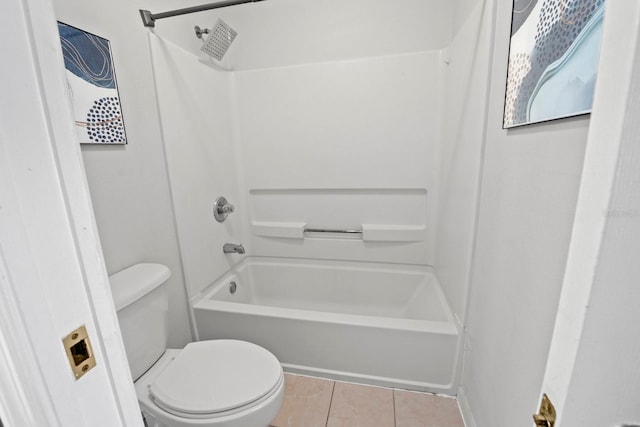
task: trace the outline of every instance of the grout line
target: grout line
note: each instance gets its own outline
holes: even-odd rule
[[[325,427],[329,426],[328,425],[329,418],[333,401],[335,388],[336,382],[334,381],[332,381],[332,388],[330,402],[326,418]]]
[[[326,420],[324,426],[327,427],[334,401],[336,383],[351,384],[366,387],[370,387],[378,389],[387,389],[392,391],[393,419],[393,427],[397,427],[397,415],[395,397],[396,399],[396,391],[420,395],[427,395],[439,398],[455,400],[457,404],[459,413],[463,416],[460,407],[460,400],[454,396],[415,390],[409,390],[366,384],[357,383],[349,381],[333,380],[316,376],[293,373],[285,373],[289,376],[293,376],[304,377],[328,382],[332,382],[332,387],[329,407],[326,416]],[[271,425],[268,427],[275,427]]]
[[[396,413],[395,396],[395,389],[392,389],[392,397],[393,409],[393,413],[394,427],[396,427],[397,422],[396,421]]]

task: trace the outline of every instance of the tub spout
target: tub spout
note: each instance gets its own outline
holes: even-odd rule
[[[223,252],[226,253],[234,253],[243,254],[246,252],[245,251],[244,247],[240,244],[225,243],[223,247]]]

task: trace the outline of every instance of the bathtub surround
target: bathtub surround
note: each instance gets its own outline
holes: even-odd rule
[[[167,167],[170,176],[176,221],[188,296],[192,300],[205,288],[232,266],[243,259],[243,254],[223,254],[223,245],[227,242],[242,243],[246,251],[251,252],[250,242],[245,239],[243,224],[247,215],[247,204],[240,190],[241,176],[234,146],[233,109],[231,90],[232,75],[214,70],[202,64],[198,58],[168,42],[150,34],[149,41],[154,67],[153,76],[156,82],[158,101],[168,162]],[[222,195],[234,206],[234,212],[222,223],[215,220],[213,211],[215,200]]]
[[[367,56],[373,46],[346,40],[352,59],[335,61],[343,52],[331,43],[314,54],[317,62],[309,63],[310,51],[301,52],[296,41],[289,41],[287,57],[276,68],[259,50],[260,43],[247,45],[247,35],[233,42],[234,73],[225,73],[203,66],[198,56],[177,47],[181,40],[172,38],[180,24],[163,26],[151,39],[161,113],[167,147],[171,180],[175,183],[176,213],[180,235],[199,236],[202,230],[217,230],[203,227],[209,212],[182,201],[194,193],[209,194],[229,176],[237,176],[237,198],[223,192],[237,205],[234,232],[242,230],[243,244],[251,254],[426,264],[434,264],[440,187],[441,124],[445,58],[438,48],[444,47],[450,29],[437,24],[429,30],[430,38],[421,40],[423,50],[390,55],[387,43],[376,47],[376,56]],[[300,9],[287,1],[253,5],[270,18],[252,24],[249,32],[260,26],[265,32],[260,38],[277,38],[282,31],[274,15],[289,16],[292,23],[299,20]],[[364,227],[364,241],[345,242],[319,238],[299,239],[303,225],[324,228]],[[191,256],[184,256],[186,275],[199,271],[186,281],[192,298],[226,270],[198,261],[189,266]],[[208,258],[207,244],[190,237],[181,240],[182,250],[202,259]],[[214,148],[207,135],[214,134],[216,154],[208,157],[225,165],[208,169],[198,166],[197,172],[181,165],[203,163],[201,153]],[[466,280],[458,280],[452,285],[461,289],[445,291],[455,300],[456,316],[463,319]],[[397,47],[416,49],[414,32],[424,31],[422,24],[396,36]],[[477,159],[463,165],[477,169],[463,185],[477,188],[479,151],[461,148]],[[354,213],[358,200],[377,197],[377,203]],[[435,3],[444,20],[450,19],[452,11],[447,3]],[[242,22],[243,14],[225,10],[225,22]],[[370,22],[363,20],[358,28],[349,28],[349,35],[367,31]],[[472,199],[467,204],[474,207],[475,192],[462,192],[458,199]],[[432,16],[422,3],[415,4],[416,13]],[[463,237],[466,254],[473,235],[467,232]],[[407,194],[421,194],[416,204],[410,199],[401,199]],[[456,173],[468,174],[470,168],[458,167]],[[460,267],[468,271],[468,254]],[[383,241],[367,242],[373,234]],[[340,200],[351,200],[352,204],[345,207]],[[198,225],[191,220],[200,214]],[[263,205],[271,208],[266,214]],[[463,216],[462,221],[473,222]]]
[[[436,329],[432,341],[427,327],[422,328],[423,337],[409,340],[420,344],[416,349],[407,348],[402,353],[422,355],[423,366],[409,359],[399,364],[411,369],[399,373],[383,369],[393,357],[381,348],[377,362],[360,371],[357,354],[375,346],[373,341],[351,344],[348,339],[334,351],[301,358],[281,340],[268,341],[268,334],[251,334],[260,328],[248,326],[243,318],[225,319],[204,309],[211,284],[242,257],[232,253],[221,259],[216,241],[242,242],[249,254],[255,256],[367,262],[435,265],[440,197],[440,164],[446,76],[446,53],[436,49],[364,57],[361,45],[350,59],[328,60],[325,51],[317,55],[318,62],[302,62],[294,42],[283,65],[242,69],[243,60],[258,55],[255,44],[240,45],[240,36],[229,53],[234,72],[225,73],[204,65],[200,56],[182,48],[166,35],[169,25],[149,36],[180,243],[190,303],[195,305],[196,334],[199,339],[235,335],[262,343],[280,357],[291,370],[390,384],[401,384],[416,389],[455,393],[461,346],[459,331],[464,312],[472,233],[465,231],[457,242],[450,243],[450,249],[465,254],[456,268],[462,269],[461,280],[449,280],[446,296],[455,299],[456,315],[450,318],[445,332]],[[480,151],[461,144],[455,152],[466,152],[465,166],[457,165],[455,174],[469,174],[457,188],[464,187],[450,207],[463,200],[465,205],[475,207]],[[225,194],[236,207],[235,214],[222,226],[211,220],[212,194]],[[397,332],[384,335],[389,342],[401,341],[391,347],[403,346],[401,338],[412,334],[393,324],[395,317],[381,318],[376,327]],[[274,9],[296,22],[300,11],[278,2],[257,4],[268,16]],[[440,214],[451,217],[449,225],[455,228],[459,222],[474,223],[475,209],[455,219],[450,209]],[[283,30],[273,27],[275,21],[265,20],[259,24],[271,38]],[[233,16],[222,17],[244,34],[240,24],[233,23]],[[328,328],[306,332],[328,337]],[[353,333],[373,334],[373,330],[364,328]],[[360,294],[365,300],[372,289],[363,289]],[[234,325],[246,325],[243,330],[234,329]],[[305,336],[293,341],[308,342]]]
[[[476,215],[489,80],[494,3],[478,3],[469,11],[455,11],[467,20],[459,25],[452,43],[446,42],[451,33],[431,38],[417,51],[366,57],[371,46],[363,42],[347,61],[337,47],[328,42],[326,50],[300,52],[296,41],[291,41],[280,63],[270,62],[258,48],[265,40],[275,40],[282,30],[276,24],[285,16],[298,23],[301,11],[291,3],[265,2],[256,6],[264,19],[249,26],[248,33],[240,24],[251,15],[238,9],[220,15],[247,36],[237,39],[230,53],[236,72],[224,73],[202,66],[197,56],[180,48],[191,49],[192,37],[183,41],[177,33],[187,23],[164,26],[150,37],[159,100],[185,270],[191,303],[197,303],[201,292],[230,266],[233,260],[210,257],[220,228],[211,227],[206,204],[211,194],[226,193],[238,208],[228,230],[242,240],[250,254],[425,264],[435,265],[442,274],[442,285],[459,325],[465,318]],[[414,227],[406,241],[366,242],[366,224]],[[362,239],[349,240],[303,235],[304,226],[363,229]],[[379,195],[378,209],[358,211],[368,194]],[[237,176],[236,189],[217,190],[226,176]],[[413,194],[422,195],[417,205],[397,198]],[[445,19],[452,19],[454,9],[439,9]],[[247,38],[261,29],[260,42],[253,43]],[[413,222],[409,216],[419,211],[422,220]],[[379,216],[372,222],[367,211]],[[362,198],[363,202],[340,203]],[[309,62],[313,53],[318,60]]]
[[[460,3],[456,12],[462,14],[466,20],[458,24],[455,34],[448,48],[441,53],[446,72],[445,79],[444,113],[442,117],[442,138],[438,209],[435,268],[458,321],[463,324],[467,308],[473,250],[477,225],[481,170],[484,142],[492,44],[493,11],[490,2],[477,2],[465,5]]]

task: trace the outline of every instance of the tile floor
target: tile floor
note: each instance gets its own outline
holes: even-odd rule
[[[271,423],[271,427],[465,427],[455,399],[423,393],[354,384],[291,374],[285,374],[285,395],[283,404],[277,418]]]

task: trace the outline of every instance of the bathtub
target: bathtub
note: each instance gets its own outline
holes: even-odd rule
[[[433,270],[426,266],[281,258],[247,257],[209,287],[193,305],[198,340],[233,338],[257,343],[273,352],[282,363],[285,371],[363,383],[431,392],[452,393],[459,335],[459,330]]]

